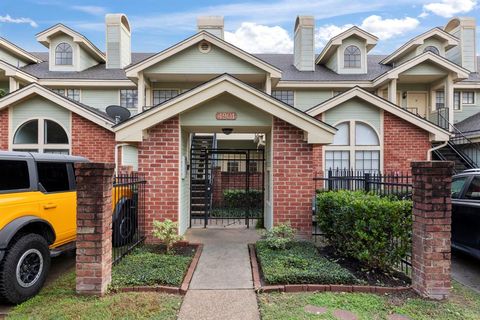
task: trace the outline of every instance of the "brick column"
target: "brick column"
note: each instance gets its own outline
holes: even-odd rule
[[[79,163],[75,165],[77,188],[77,214],[76,267],[76,290],[78,294],[93,295],[102,295],[106,293],[107,287],[111,281],[112,247],[112,189],[114,168],[114,164],[110,163]]]
[[[433,299],[445,299],[449,296],[451,285],[451,180],[453,168],[453,162],[443,161],[420,161],[411,163],[413,179],[413,234],[412,243],[413,247],[412,254],[412,288],[422,296]]]

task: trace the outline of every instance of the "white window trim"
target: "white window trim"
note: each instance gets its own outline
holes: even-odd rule
[[[9,139],[9,150],[12,151],[15,149],[37,149],[39,153],[43,153],[45,149],[63,149],[68,150],[70,156],[72,153],[72,140],[70,132],[67,130],[63,124],[52,118],[46,117],[32,117],[24,121],[11,131],[11,135]],[[21,127],[28,122],[34,120],[38,120],[38,144],[14,144],[14,139],[15,135],[19,129]],[[61,126],[67,135],[68,141],[69,141],[68,145],[64,144],[46,144],[44,137],[44,126],[45,120],[50,120]]]
[[[55,88],[50,88],[52,91],[55,90],[64,90],[65,94],[64,96],[68,98],[67,90],[78,90],[79,92],[79,101],[75,100],[73,101],[82,102],[82,89],[78,88],[69,88],[57,87]],[[53,92],[57,93],[55,91]]]
[[[154,91],[161,91],[165,90],[166,91],[175,90],[177,91],[177,95],[179,95],[183,93],[182,89],[178,88],[158,88],[152,87],[151,90],[151,106],[155,106],[154,101]]]
[[[475,95],[475,91],[473,90],[467,90],[463,91],[459,91],[461,92],[460,97],[460,103],[461,107],[463,105],[471,106],[469,105],[475,105],[476,96]],[[473,102],[471,103],[464,103],[463,100],[463,95],[465,92],[469,92],[473,93]]]
[[[326,151],[348,151],[349,155],[350,169],[356,170],[355,165],[355,151],[379,151],[379,169],[380,173],[383,173],[384,164],[383,131],[383,126],[384,114],[385,113],[381,112],[380,117],[380,130],[382,134],[371,124],[365,121],[356,119],[349,119],[341,120],[332,125],[335,127],[341,123],[348,122],[349,124],[349,139],[350,145],[336,146],[331,145],[327,145],[322,148],[322,169],[325,175],[327,172],[328,168],[326,168]],[[355,146],[355,122],[360,122],[372,128],[375,132],[379,140],[379,146]],[[324,117],[322,114],[322,119],[324,122]]]
[[[74,48],[72,44],[68,42],[64,41],[60,42],[55,46],[53,54],[54,54],[54,65],[57,66],[74,66]],[[66,44],[70,46],[72,57],[72,63],[70,64],[57,64],[57,48],[62,44]]]
[[[131,88],[120,88],[118,91],[118,105],[121,106],[121,91],[124,90],[137,90],[137,105],[131,108],[127,108],[128,110],[132,110],[137,111],[138,109],[138,102],[139,104],[138,97],[138,89],[137,87]],[[152,103],[153,101],[153,91],[152,93]]]

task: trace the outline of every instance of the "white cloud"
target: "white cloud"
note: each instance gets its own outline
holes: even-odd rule
[[[457,14],[466,13],[472,10],[476,6],[477,2],[476,0],[441,0],[438,2],[434,2],[423,5],[424,13],[428,14],[428,12],[447,18],[449,18]]]
[[[318,49],[319,48],[323,47],[331,38],[352,27],[354,25],[350,24],[346,24],[346,25],[339,26],[333,25],[325,25],[318,28],[317,29],[315,37],[315,45]]]
[[[88,14],[95,15],[103,15],[107,12],[106,8],[98,6],[72,6],[72,9],[83,12]]]
[[[29,24],[30,26],[35,28],[39,26],[38,25],[35,21],[30,18],[21,17],[19,18],[13,18],[8,14],[4,16],[0,16],[0,22],[6,23],[23,24]]]
[[[225,32],[225,39],[229,42],[242,49],[252,53],[291,53],[293,50],[293,42],[286,30],[278,26],[271,27],[249,22],[244,22],[238,29],[233,32]]]

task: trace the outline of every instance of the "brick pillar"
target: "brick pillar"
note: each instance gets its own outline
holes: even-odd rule
[[[111,280],[112,248],[112,232],[111,228],[112,222],[112,189],[114,168],[114,164],[110,163],[79,163],[75,165],[77,188],[77,214],[76,267],[76,290],[78,294],[93,295],[104,295]]]
[[[449,296],[451,285],[451,180],[453,168],[453,162],[443,161],[420,161],[411,163],[413,179],[413,234],[412,243],[413,247],[412,256],[412,288],[422,296],[433,299],[445,299]]]

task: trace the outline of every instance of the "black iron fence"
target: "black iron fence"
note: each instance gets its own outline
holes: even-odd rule
[[[136,172],[131,174],[120,174],[115,176],[113,185],[112,196],[113,217],[112,218],[112,260],[113,264],[118,263],[121,259],[138,245],[145,239],[145,186],[146,182],[144,178]]]
[[[317,223],[317,206],[316,195],[318,192],[343,190],[358,191],[363,191],[376,194],[382,196],[392,197],[394,199],[411,199],[413,189],[412,176],[407,173],[392,173],[384,174],[377,172],[370,172],[354,170],[345,170],[338,169],[334,170],[329,170],[322,175],[314,178],[316,192],[312,201],[312,235],[315,241],[321,242],[325,241],[324,235]],[[410,275],[412,266],[411,261],[411,254],[409,254],[399,261],[394,267],[407,275]]]

